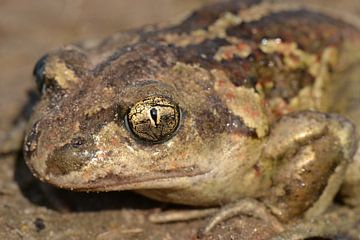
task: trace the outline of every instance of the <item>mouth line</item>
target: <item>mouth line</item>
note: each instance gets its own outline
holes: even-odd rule
[[[211,173],[211,169],[206,171],[186,172],[179,172],[171,174],[162,173],[164,176],[155,176],[152,174],[134,177],[128,176],[126,177],[110,174],[100,179],[98,179],[77,185],[75,184],[56,184],[50,180],[49,183],[61,187],[59,188],[69,189],[75,191],[117,191],[128,190],[151,189],[162,189],[167,188],[178,187],[184,185],[184,181],[191,183],[191,179],[195,178],[194,182],[195,181],[204,176]]]

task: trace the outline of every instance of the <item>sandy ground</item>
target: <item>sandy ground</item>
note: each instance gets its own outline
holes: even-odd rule
[[[33,66],[37,59],[47,52],[67,43],[89,38],[99,38],[110,35],[114,32],[146,24],[162,22],[175,22],[208,0],[110,0],[104,1],[86,0],[62,0],[56,1],[38,0],[20,1],[0,0],[0,136],[9,131],[15,118],[27,99],[27,91],[35,86],[31,75]],[[19,155],[0,158],[0,239],[163,239],[194,239],[198,228],[204,225],[205,221],[201,220],[188,223],[179,223],[159,225],[150,224],[147,220],[148,215],[161,209],[172,208],[172,206],[152,201],[130,192],[112,193],[76,193],[57,190],[39,182],[33,178]],[[271,233],[271,229],[255,220],[243,217],[231,220],[217,228],[209,239],[238,239],[253,235],[255,239],[263,239]],[[360,0],[350,0],[342,1],[331,0],[313,1],[312,2],[340,13],[350,19],[349,14],[360,16]],[[246,228],[245,219],[253,228]]]

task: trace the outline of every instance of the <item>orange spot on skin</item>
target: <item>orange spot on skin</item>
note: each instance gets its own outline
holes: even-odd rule
[[[118,143],[118,141],[114,138],[112,138],[111,143],[113,146],[117,145]]]
[[[230,48],[225,51],[224,52],[224,59],[227,60],[231,60],[233,58],[234,54],[234,53],[233,49]]]
[[[236,45],[236,48],[240,51],[244,50],[249,46],[243,43],[240,43]]]
[[[276,106],[272,109],[273,114],[278,117],[282,116],[288,113],[293,111],[289,105],[284,101],[280,101],[282,102],[278,102]]]
[[[238,43],[234,45],[224,46],[220,48],[215,56],[215,59],[219,61],[224,60],[231,60],[236,56],[243,58],[247,57],[250,54],[251,50],[250,46],[244,43]]]
[[[223,79],[221,79],[217,81],[218,85],[218,87],[222,88],[226,85],[226,81]]]
[[[248,114],[253,118],[259,118],[260,116],[259,112],[255,111],[250,107],[247,107],[243,108],[246,113]]]
[[[179,166],[176,162],[175,160],[174,162],[170,163],[169,167],[170,167],[168,170],[178,169],[179,167]]]
[[[259,166],[258,165],[254,165],[253,168],[255,172],[255,176],[258,177],[260,177],[262,174]]]
[[[230,100],[230,101],[235,99],[236,98],[236,94],[235,93],[231,91],[227,91],[225,94],[225,98],[228,100]]]

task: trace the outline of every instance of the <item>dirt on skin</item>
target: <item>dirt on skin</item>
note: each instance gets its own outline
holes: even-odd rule
[[[0,67],[1,71],[0,86],[0,136],[9,132],[22,107],[27,100],[27,91],[35,86],[32,76],[32,68],[37,59],[48,51],[70,42],[79,41],[89,38],[101,38],[118,31],[152,23],[174,23],[188,14],[194,9],[210,0],[124,0],[120,1],[70,0],[49,1],[43,0],[30,0],[25,2],[5,0],[0,0]],[[95,239],[99,240],[122,239],[196,239],[197,231],[206,224],[206,220],[166,224],[152,224],[147,219],[149,215],[158,211],[182,207],[156,202],[130,192],[92,193],[81,193],[59,190],[40,182],[32,176],[19,153],[0,158],[0,239]],[[256,219],[243,216],[234,218],[217,226],[207,239],[268,239],[274,232],[270,226]],[[360,3],[356,0],[337,1],[333,0],[306,1],[327,7],[331,10],[346,13],[345,16],[360,16]],[[350,237],[360,240],[360,222],[356,222]],[[349,115],[360,118],[360,109]],[[342,218],[349,218],[345,213]],[[360,104],[360,98],[355,100]]]

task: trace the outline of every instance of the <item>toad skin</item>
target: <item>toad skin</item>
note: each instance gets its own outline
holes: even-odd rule
[[[335,86],[346,77],[342,75],[347,66],[359,59],[359,31],[348,24],[325,15],[289,5],[248,0],[226,2],[207,6],[197,11],[178,25],[161,28],[150,26],[117,34],[102,41],[68,45],[48,54],[37,63],[34,73],[42,96],[32,115],[25,140],[24,151],[26,162],[36,177],[58,187],[79,191],[109,191],[132,190],[157,200],[195,206],[219,206],[245,199],[256,199],[266,205],[283,222],[299,216],[318,216],[329,206],[343,181],[347,166],[351,163],[357,147],[355,127],[351,122],[338,115],[327,112],[336,99],[332,98]]]

